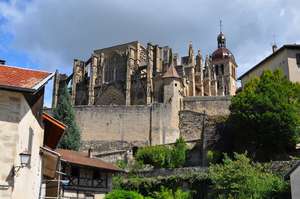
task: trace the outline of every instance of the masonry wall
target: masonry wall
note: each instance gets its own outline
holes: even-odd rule
[[[171,107],[169,104],[154,104],[151,106],[137,105],[127,106],[123,105],[93,106],[78,106],[74,107],[76,115],[76,121],[81,130],[82,140],[83,144],[81,149],[84,151],[91,147],[97,152],[120,150],[133,147],[131,146],[139,146],[153,144],[160,144],[174,142],[179,136],[178,121],[175,125],[173,117],[178,117],[178,112],[170,111]]]
[[[1,184],[0,195],[1,199],[10,198],[16,199],[23,198],[37,198],[39,197],[41,174],[41,159],[39,153],[39,147],[42,146],[43,140],[43,130],[34,116],[27,102],[22,94],[18,93],[0,90],[0,149],[1,153],[0,160],[0,186]],[[19,169],[13,177],[14,166],[20,166],[20,158],[19,154],[27,150],[31,155],[30,166]]]
[[[184,110],[188,110],[201,113],[204,113],[208,115],[229,115],[230,112],[229,109],[231,97],[229,96],[196,96],[194,97],[184,97],[183,100]]]

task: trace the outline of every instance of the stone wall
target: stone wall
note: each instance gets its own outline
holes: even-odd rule
[[[230,113],[229,109],[231,97],[229,96],[196,96],[194,97],[184,97],[183,101],[184,109],[185,110],[190,110],[196,112],[204,113],[204,110],[207,115],[227,115]]]
[[[173,122],[178,120],[173,119],[178,116],[178,111],[172,111],[170,104],[154,104],[150,106],[138,105],[127,106],[123,105],[93,106],[76,106],[74,107],[76,115],[76,121],[81,131],[82,139],[82,150],[85,151],[91,147],[96,151],[100,152],[127,149],[129,149],[134,146],[140,146],[152,144],[162,144],[174,142],[179,136],[178,122]]]
[[[119,150],[125,148],[131,147],[131,145],[145,145],[149,144],[150,122],[150,107],[146,106],[76,106],[75,109],[76,117],[76,121],[81,131],[81,135],[83,143],[83,150],[87,150],[90,146],[96,151]]]

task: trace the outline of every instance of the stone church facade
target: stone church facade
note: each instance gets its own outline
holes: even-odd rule
[[[171,67],[175,69],[175,76],[179,78],[181,82],[180,86],[182,91],[181,93],[182,97],[189,96],[223,96],[234,95],[236,90],[236,71],[237,65],[233,55],[226,47],[226,37],[221,31],[217,38],[218,47],[211,55],[207,55],[204,60],[199,49],[196,56],[191,42],[188,47],[188,55],[180,58],[177,54],[173,53],[171,48],[167,46],[163,47],[149,43],[146,47],[137,41],[97,50],[94,50],[90,58],[87,61],[75,59],[73,65],[73,74],[69,77],[57,74],[55,79],[53,98],[53,108],[57,103],[57,98],[59,94],[59,85],[65,81],[72,81],[72,104],[77,105],[148,105],[152,103],[163,103],[164,89],[165,83],[164,76]]]
[[[70,76],[56,73],[54,82],[53,95],[53,107],[57,106],[60,89],[66,84],[71,85],[71,96],[76,116],[76,121],[81,130],[82,150],[87,150],[91,147],[100,152],[127,150],[134,146],[140,146],[173,143],[182,135],[186,140],[201,139],[202,128],[195,127],[200,119],[190,117],[200,114],[190,114],[190,112],[208,115],[225,115],[229,114],[230,97],[236,93],[236,71],[237,65],[233,55],[226,47],[226,40],[224,35],[221,31],[217,38],[218,47],[214,52],[203,59],[200,51],[195,55],[191,42],[188,47],[188,55],[181,58],[168,47],[162,47],[148,43],[146,47],[136,41],[94,51],[87,61],[74,59],[73,72]]]

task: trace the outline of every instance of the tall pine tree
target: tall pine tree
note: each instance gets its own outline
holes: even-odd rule
[[[57,107],[53,110],[55,118],[67,125],[67,129],[62,139],[59,144],[60,149],[61,148],[73,150],[79,150],[80,146],[80,131],[75,121],[75,114],[73,108],[71,104],[70,97],[67,86],[66,84],[61,90],[61,92],[59,96]]]

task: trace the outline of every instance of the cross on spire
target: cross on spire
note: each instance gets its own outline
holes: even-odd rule
[[[220,18],[220,34],[222,31],[222,20]]]

